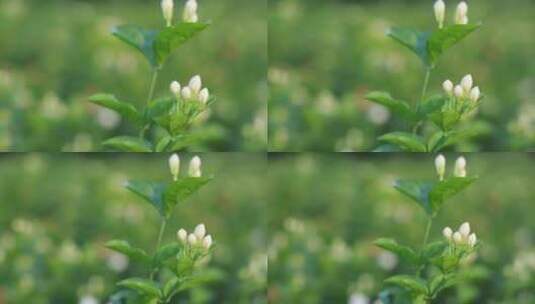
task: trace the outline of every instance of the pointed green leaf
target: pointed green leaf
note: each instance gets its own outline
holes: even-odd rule
[[[155,149],[155,152],[161,152],[165,151],[171,142],[172,140],[172,138],[168,136],[163,136],[158,142]]]
[[[397,275],[386,279],[385,283],[399,286],[408,290],[413,293],[418,295],[421,294],[427,294],[427,288],[425,282],[421,279],[415,276],[405,275]]]
[[[150,263],[150,258],[145,251],[139,248],[136,248],[130,245],[127,241],[121,240],[112,240],[108,242],[104,245],[108,248],[123,254],[127,256],[131,259],[145,263]]]
[[[374,242],[375,245],[391,252],[395,254],[399,257],[413,264],[417,264],[419,260],[418,256],[410,247],[398,244],[394,239],[380,238]]]
[[[159,267],[166,261],[171,258],[176,256],[180,250],[181,246],[177,243],[170,243],[159,248],[155,254],[153,259],[153,263],[155,267]]]
[[[197,191],[206,184],[214,178],[212,177],[187,177],[185,178],[181,178],[174,182],[169,185],[165,191],[164,196],[164,207],[165,213],[168,217],[178,202],[182,202]]]
[[[416,202],[424,209],[427,214],[431,215],[433,214],[433,210],[430,203],[429,194],[433,188],[435,183],[426,181],[416,181],[402,180],[398,180],[394,185],[395,189],[407,196]]]
[[[120,137],[115,137],[107,140],[102,143],[103,146],[111,149],[126,152],[152,152],[152,148],[150,144],[146,141],[140,139],[136,137],[122,136]]]
[[[207,23],[197,22],[195,23],[180,23],[172,27],[168,27],[163,30],[158,34],[154,44],[154,48],[156,55],[156,60],[159,65],[163,64],[167,58],[173,51],[181,46],[196,35],[206,29],[210,25]]]
[[[453,25],[447,26],[432,33],[432,34],[429,38],[427,47],[429,59],[430,63],[435,63],[438,59],[444,52],[446,50],[459,42],[471,33],[477,29],[482,25],[480,24],[469,24],[463,25],[457,24]]]
[[[165,297],[169,297],[178,287],[180,285],[180,281],[178,277],[174,277],[168,281],[165,285],[163,291]]]
[[[422,138],[416,135],[410,133],[402,132],[392,132],[394,133],[389,133],[377,138],[381,141],[397,145],[405,151],[412,152],[426,152],[427,148]]]
[[[433,212],[437,212],[445,201],[453,196],[457,194],[465,189],[478,179],[476,177],[450,177],[436,184],[433,188],[429,194],[431,207]]]
[[[150,280],[141,278],[130,278],[125,280],[124,280],[117,283],[118,286],[125,287],[136,291],[143,295],[147,295],[156,298],[160,298],[161,294],[159,287],[156,283]]]
[[[154,47],[154,44],[158,35],[158,31],[154,30],[148,30],[136,25],[122,25],[113,29],[112,34],[124,42],[141,52],[153,67],[157,67],[159,62],[158,62]]]
[[[132,181],[127,181],[126,188],[135,194],[142,198],[156,208],[159,213],[164,217],[166,216],[164,204],[163,200],[163,196],[166,188],[165,184],[156,182]]]
[[[422,256],[426,259],[431,259],[436,258],[436,257],[441,255],[448,246],[448,243],[443,241],[438,241],[427,244],[422,251]]]
[[[412,29],[395,27],[395,28],[390,29],[387,35],[407,48],[417,55],[425,65],[429,65],[429,61],[427,47],[427,43],[430,33],[426,32],[417,31]]]
[[[381,92],[375,91],[377,92],[372,92],[366,95],[366,99],[384,106],[388,108],[390,111],[399,115],[403,118],[409,121],[414,121],[418,120],[416,113],[412,111],[408,103],[403,101],[394,99],[389,93],[385,92]]]
[[[139,123],[142,121],[142,117],[134,106],[128,103],[119,101],[114,95],[108,94],[97,94],[90,97],[91,102],[101,106],[105,107],[114,111],[118,113],[123,117],[135,123]]]

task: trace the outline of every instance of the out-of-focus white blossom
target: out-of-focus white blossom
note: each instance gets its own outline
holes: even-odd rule
[[[189,176],[192,177],[200,177],[202,176],[201,167],[202,163],[200,157],[196,156],[191,159],[189,166]]]
[[[435,158],[435,167],[440,180],[442,181],[444,179],[446,164],[446,158],[441,154]]]
[[[472,75],[468,74],[469,75],[464,76],[462,80],[461,81],[461,85],[463,89],[466,94],[469,94],[473,86],[473,79]]]
[[[480,98],[481,93],[479,87],[478,88],[477,86],[473,88],[470,93],[470,99],[475,102],[477,102]]]
[[[186,3],[184,8],[183,19],[184,22],[194,23],[198,22],[198,14],[197,16],[198,5],[196,0],[188,0]]]
[[[170,91],[178,98],[180,96],[181,90],[181,86],[179,82],[177,81],[173,81],[170,85]]]
[[[454,95],[458,98],[462,98],[464,95],[464,91],[461,85],[456,85],[454,89]]]
[[[453,233],[452,229],[449,227],[445,227],[442,232],[443,236],[449,241],[452,241]]]
[[[179,173],[180,167],[180,159],[178,155],[177,154],[173,154],[169,159],[169,165],[171,173],[175,182],[176,180],[177,182]]]
[[[446,8],[445,4],[443,0],[439,0],[435,2],[434,7],[434,11],[436,20],[439,28],[443,28],[446,10]]]
[[[179,229],[177,232],[177,236],[178,240],[182,242],[183,244],[187,243],[188,234],[186,230],[184,229]]]
[[[458,5],[456,10],[455,19],[455,24],[463,24],[463,25],[468,23],[468,6],[466,2],[465,1],[461,1]]]
[[[445,80],[442,85],[443,89],[447,94],[451,96],[453,94],[453,90],[454,86],[451,80]]]
[[[170,27],[171,25],[172,27],[172,22],[174,10],[174,1],[172,0],[162,0],[161,2],[161,6],[163,15],[166,22],[166,26]]]
[[[466,177],[467,174],[466,169],[466,160],[465,158],[461,156],[456,161],[454,171],[454,176],[459,177]]]

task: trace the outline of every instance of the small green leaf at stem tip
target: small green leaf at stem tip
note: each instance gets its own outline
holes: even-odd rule
[[[419,260],[418,256],[410,247],[398,244],[396,240],[387,238],[380,238],[375,241],[374,244],[379,247],[389,251],[395,254],[402,259],[406,260],[408,262],[413,264],[417,264]]]
[[[150,143],[139,138],[135,137],[123,136],[115,137],[107,140],[102,143],[103,146],[111,149],[126,152],[152,152],[152,147]]]
[[[392,132],[394,133],[389,133],[377,138],[381,141],[397,145],[405,151],[412,152],[427,152],[427,147],[422,138],[416,135],[411,133],[401,132]]]
[[[429,215],[433,215],[433,210],[430,203],[429,194],[432,190],[434,186],[435,182],[425,181],[417,181],[403,180],[399,180],[394,183],[394,188],[414,201],[419,204],[419,206],[423,208],[425,212]]]
[[[175,242],[176,243],[172,243],[159,247],[153,258],[153,264],[155,267],[159,267],[167,260],[177,255],[181,248],[179,244]]]
[[[150,296],[156,298],[161,298],[161,292],[159,286],[154,282],[150,280],[141,278],[130,278],[124,280],[117,283],[118,286],[125,287],[136,291],[143,295]]]
[[[123,254],[129,257],[130,259],[146,263],[150,262],[150,258],[145,251],[139,248],[136,248],[130,245],[127,241],[121,240],[112,240],[107,242],[105,246],[110,249]]]
[[[370,101],[387,107],[390,111],[399,115],[403,118],[409,121],[413,122],[418,120],[417,114],[413,111],[412,111],[410,106],[407,102],[395,99],[387,92],[374,91],[366,95],[366,99]]]
[[[96,94],[91,96],[89,100],[93,103],[107,108],[116,112],[122,116],[122,117],[135,123],[139,123],[143,120],[140,114],[134,106],[128,103],[120,101],[112,94],[100,94]]]

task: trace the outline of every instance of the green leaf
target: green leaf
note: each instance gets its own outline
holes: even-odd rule
[[[159,62],[158,62],[154,46],[156,39],[158,35],[158,31],[154,30],[148,30],[136,25],[122,25],[113,29],[112,34],[124,42],[141,52],[153,67],[157,67]]]
[[[469,24],[463,25],[458,24],[454,25],[447,26],[432,33],[432,34],[429,38],[427,45],[429,60],[431,63],[435,63],[438,59],[446,50],[459,42],[471,33],[473,32],[481,26],[481,24]]]
[[[172,140],[172,138],[168,136],[163,136],[158,142],[155,149],[156,152],[163,152],[168,147]]]
[[[396,240],[385,238],[380,238],[374,242],[375,245],[391,252],[395,254],[401,258],[413,264],[417,264],[419,260],[418,255],[409,247],[398,244]]]
[[[169,297],[173,292],[180,284],[180,281],[178,277],[174,277],[168,281],[165,285],[163,291],[165,297]]]
[[[158,117],[165,116],[167,116],[172,108],[176,101],[174,98],[170,98],[169,97],[165,98],[162,98],[151,101],[147,107],[145,111],[145,116],[147,119],[151,119],[153,120]]]
[[[182,135],[178,135],[173,137],[172,140],[171,151],[176,152],[174,151],[179,151],[184,149],[196,142],[199,140],[194,136],[190,134],[184,134]]]
[[[152,152],[152,148],[150,144],[146,141],[140,139],[136,137],[122,136],[120,137],[115,137],[107,140],[102,143],[104,147],[120,151],[127,152]]]
[[[426,259],[431,259],[436,258],[436,257],[441,255],[448,246],[448,243],[443,241],[438,241],[427,244],[422,251],[422,257]]]
[[[159,287],[156,283],[150,280],[141,278],[130,278],[125,280],[124,280],[117,283],[118,286],[125,287],[137,291],[143,295],[147,295],[156,298],[160,298],[161,294]]]
[[[455,273],[451,273],[449,274],[439,274],[432,278],[430,283],[429,286],[430,293],[436,295],[442,290],[455,284],[457,275]]]
[[[182,202],[197,191],[206,184],[214,178],[212,177],[187,177],[185,178],[181,178],[175,181],[168,186],[165,191],[164,196],[164,209],[166,215],[170,215],[177,203]]]
[[[436,184],[433,188],[429,194],[431,207],[435,213],[438,211],[444,202],[446,200],[457,194],[465,189],[478,179],[476,177],[450,177]]]
[[[410,121],[414,121],[418,120],[417,115],[411,109],[408,103],[398,100],[394,99],[389,93],[376,91],[370,93],[366,95],[366,99],[384,106],[387,107],[390,111],[399,115],[403,118]]]
[[[156,182],[132,181],[127,181],[126,188],[135,194],[142,198],[156,208],[159,213],[164,217],[166,216],[163,199],[163,195],[166,187],[165,184]]]
[[[401,193],[407,196],[416,202],[424,209],[427,214],[431,215],[433,214],[433,210],[430,203],[429,194],[432,190],[435,183],[426,181],[417,181],[401,180],[395,181],[394,188]]]
[[[173,51],[181,46],[196,35],[206,29],[210,25],[207,23],[197,22],[195,23],[180,23],[172,27],[168,27],[161,31],[158,35],[156,39],[154,44],[154,48],[156,55],[157,64],[162,65],[168,57]]]
[[[142,122],[142,118],[135,107],[131,104],[119,101],[114,95],[108,94],[97,94],[90,97],[91,102],[101,106],[105,107],[114,111],[118,113],[123,117],[135,123],[139,123]]]
[[[389,278],[385,280],[385,283],[399,286],[408,290],[417,295],[422,294],[427,294],[427,288],[425,282],[421,279],[415,276],[405,275],[397,275]]]
[[[150,263],[150,258],[145,251],[139,248],[132,247],[127,241],[121,240],[112,240],[108,242],[104,245],[108,248],[123,254],[127,256],[131,259],[145,263]]]
[[[417,55],[425,65],[429,65],[429,61],[427,47],[427,43],[430,33],[424,32],[406,28],[393,27],[395,28],[390,29],[387,35],[407,48]]]
[[[439,112],[441,111],[444,105],[447,100],[447,98],[442,95],[434,95],[423,102],[420,106],[418,110],[418,115],[422,118],[423,118],[434,113]]]
[[[397,145],[405,151],[414,152],[426,152],[427,150],[426,146],[421,137],[410,133],[402,132],[392,132],[394,133],[389,133],[377,138],[381,141]]]
[[[176,256],[180,250],[181,246],[177,243],[170,243],[159,248],[155,254],[153,260],[153,264],[155,267],[159,267],[166,261],[171,258]]]

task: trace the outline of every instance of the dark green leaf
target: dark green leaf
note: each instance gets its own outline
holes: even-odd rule
[[[102,143],[103,146],[111,149],[126,152],[152,152],[152,148],[150,144],[146,141],[140,139],[136,137],[122,136],[120,137],[115,137],[107,140]]]
[[[419,259],[416,253],[409,247],[398,244],[394,239],[381,238],[374,242],[375,245],[391,252],[410,263],[417,264]]]
[[[436,214],[444,202],[446,200],[457,194],[465,189],[475,181],[477,180],[477,177],[450,177],[436,184],[433,188],[429,194],[431,207]]]
[[[117,27],[113,29],[112,34],[117,37],[124,42],[140,51],[145,57],[153,67],[157,67],[159,62],[158,62],[154,47],[158,31],[154,30],[148,30],[136,25],[123,25]]]
[[[427,294],[427,288],[425,282],[421,279],[415,276],[405,275],[397,275],[389,278],[385,280],[385,283],[390,284],[396,285],[406,289],[416,294]]]
[[[147,295],[155,298],[159,298],[161,294],[159,287],[156,283],[150,280],[141,278],[130,278],[125,280],[124,280],[117,283],[118,286],[125,287],[136,291],[144,295]]]
[[[150,258],[145,251],[139,248],[132,247],[127,241],[121,240],[112,240],[106,243],[106,247],[113,250],[123,254],[127,256],[131,259],[145,263],[150,263]]]
[[[164,196],[164,208],[166,216],[170,215],[177,203],[182,202],[197,191],[206,184],[214,178],[210,177],[187,177],[185,178],[181,178],[174,182],[169,185],[165,191]]]
[[[430,33],[404,28],[391,28],[387,35],[406,47],[416,54],[422,61],[425,65],[429,65],[429,61],[427,47],[427,43]]]
[[[161,152],[165,151],[167,147],[168,147],[172,140],[172,138],[168,136],[163,136],[158,142],[155,149],[156,152]]]
[[[177,289],[180,284],[180,281],[178,277],[174,277],[168,281],[165,285],[163,291],[165,297],[169,297],[173,292],[176,288]]]
[[[135,123],[139,123],[143,120],[141,116],[133,105],[123,102],[119,101],[114,95],[108,94],[97,94],[90,97],[91,102],[102,106],[112,110],[118,113],[123,117]]]
[[[155,254],[154,256],[153,263],[155,267],[159,267],[167,260],[171,258],[176,256],[180,250],[181,246],[177,243],[170,243],[159,248]]]
[[[394,99],[389,93],[385,92],[381,92],[375,91],[377,92],[372,92],[366,95],[366,99],[384,106],[388,108],[390,111],[399,115],[403,118],[410,121],[414,121],[418,120],[417,114],[413,112],[410,107],[409,104],[403,101]]]
[[[172,98],[161,98],[150,102],[147,108],[146,107],[145,115],[147,119],[154,119],[158,117],[165,116],[167,116],[175,103],[176,103],[176,100]]]
[[[183,44],[208,27],[210,25],[207,23],[198,22],[196,23],[180,23],[172,27],[168,27],[161,31],[158,35],[155,41],[154,45],[154,49],[156,53],[156,58],[158,65],[162,65],[167,58],[171,53],[173,51],[183,45]]]
[[[427,45],[429,60],[431,63],[435,63],[440,56],[442,55],[444,51],[456,44],[468,35],[477,29],[482,25],[480,24],[471,24],[463,25],[457,24],[453,25],[447,26],[432,33],[432,34],[429,38]]]
[[[156,208],[159,213],[164,217],[166,216],[164,204],[163,200],[163,196],[166,187],[165,184],[156,182],[132,181],[128,181],[126,188],[135,194],[139,196]]]
[[[435,258],[443,253],[446,248],[448,247],[448,243],[447,243],[443,241],[436,241],[438,242],[433,242],[426,245],[425,247],[422,251],[422,256],[426,259],[431,259]]]
[[[422,118],[423,118],[434,113],[441,111],[444,105],[448,98],[441,95],[435,95],[424,101],[420,106],[418,110],[418,115]]]
[[[389,133],[377,138],[381,141],[397,145],[405,151],[414,152],[426,152],[427,148],[421,137],[410,133],[402,132],[392,132],[394,133]]]
[[[394,185],[395,189],[407,196],[416,202],[424,209],[427,214],[431,215],[433,214],[433,210],[430,203],[429,195],[433,188],[435,183],[426,181],[416,181],[402,180],[398,180]]]

